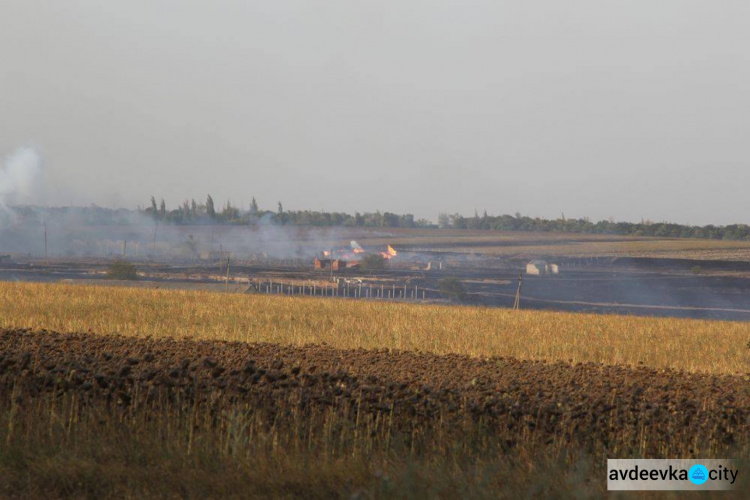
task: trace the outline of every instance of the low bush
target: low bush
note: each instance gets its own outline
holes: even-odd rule
[[[116,260],[109,265],[107,269],[107,275],[109,279],[126,280],[137,280],[138,277],[135,265],[130,262],[123,260]]]

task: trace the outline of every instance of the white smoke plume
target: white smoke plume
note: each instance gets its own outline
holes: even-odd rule
[[[0,169],[0,211],[9,216],[9,206],[14,204],[31,202],[39,187],[42,168],[41,156],[33,147],[23,146],[5,158]]]

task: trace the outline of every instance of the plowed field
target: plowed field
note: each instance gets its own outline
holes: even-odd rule
[[[425,429],[480,425],[485,433],[501,438],[510,449],[521,441],[564,446],[578,444],[604,452],[607,456],[718,456],[731,449],[747,446],[750,433],[750,383],[747,375],[723,376],[689,374],[684,372],[600,365],[539,362],[380,350],[342,350],[324,346],[287,347],[273,344],[118,337],[85,333],[63,334],[46,331],[0,330],[0,399],[4,408],[15,406],[19,412],[41,399],[52,400],[73,394],[81,412],[93,406],[116,412],[152,412],[167,407],[216,411],[237,407],[275,422],[333,412],[352,425],[368,424],[373,433],[387,425],[389,433],[406,434]]]

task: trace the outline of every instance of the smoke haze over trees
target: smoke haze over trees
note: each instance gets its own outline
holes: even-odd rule
[[[181,225],[231,225],[235,226],[278,225],[324,227],[402,228],[427,228],[499,231],[528,231],[623,235],[651,237],[668,237],[736,240],[750,240],[750,226],[743,224],[694,226],[644,220],[638,223],[603,220],[594,222],[587,218],[573,219],[562,216],[555,220],[524,216],[520,214],[489,215],[485,210],[481,216],[477,212],[468,217],[458,214],[439,213],[437,224],[425,219],[417,219],[411,214],[399,214],[381,211],[349,214],[344,212],[329,212],[309,210],[286,210],[279,201],[276,211],[261,209],[253,196],[249,209],[242,209],[230,201],[218,208],[209,194],[205,204],[193,200],[185,200],[175,208],[168,208],[163,198],[157,206],[156,198],[152,196],[148,208],[135,210],[102,208],[94,205],[83,208],[66,207],[44,208],[33,206],[17,206],[11,208],[18,223],[38,221],[43,210],[48,216],[74,214],[81,225],[110,225],[125,224],[141,215],[158,223]]]

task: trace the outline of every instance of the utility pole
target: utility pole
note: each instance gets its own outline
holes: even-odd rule
[[[513,307],[514,310],[519,310],[520,308],[521,289],[522,285],[522,271],[519,272],[518,284],[518,288],[516,293],[514,302]]]
[[[158,226],[158,220],[155,220],[155,226],[153,238],[153,246],[152,250],[154,254],[154,258],[155,260],[156,241]]]
[[[49,259],[48,258],[47,234],[46,214],[43,219],[44,231],[44,248],[45,260]]]
[[[229,278],[230,268],[230,255],[227,256],[226,267],[227,265],[226,280],[225,291],[228,291]]]

